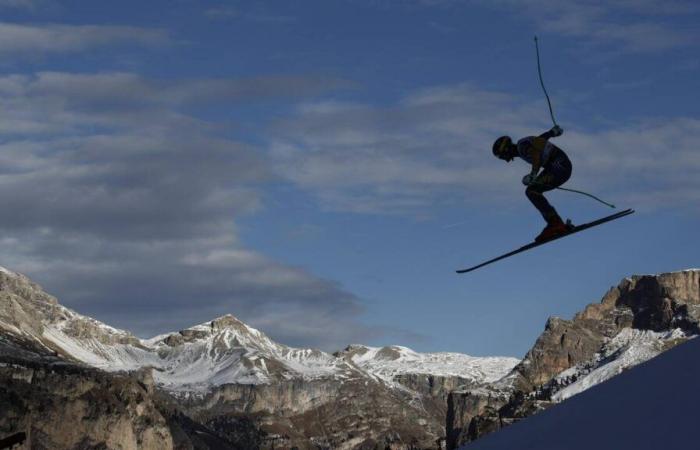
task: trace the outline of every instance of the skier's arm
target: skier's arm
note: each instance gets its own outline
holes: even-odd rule
[[[538,136],[546,140],[548,140],[554,136],[551,129],[546,132],[545,132]]]
[[[563,130],[557,125],[556,125],[546,132],[540,135],[539,137],[544,139],[547,140],[553,137],[557,137],[563,134]]]

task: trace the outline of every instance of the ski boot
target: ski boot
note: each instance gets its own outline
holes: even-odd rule
[[[569,219],[565,224],[561,219],[557,217],[551,221],[535,239],[534,241],[538,243],[550,240],[554,238],[559,237],[566,234],[570,231],[573,226]]]

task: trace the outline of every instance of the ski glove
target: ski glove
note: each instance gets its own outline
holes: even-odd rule
[[[550,132],[553,137],[557,137],[562,135],[563,134],[563,130],[560,126],[556,125],[555,126],[551,128]]]
[[[527,186],[528,186],[535,183],[536,175],[529,173],[522,178],[522,183]]]

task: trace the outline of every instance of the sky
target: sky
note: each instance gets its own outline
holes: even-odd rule
[[[627,276],[699,267],[697,232],[700,221],[700,108],[697,101],[700,88],[700,4],[681,0],[554,1],[486,0],[120,1],[0,0],[0,265],[30,276],[69,308],[145,337],[190,326],[230,313],[284,344],[333,351],[352,343],[407,346],[419,351],[451,351],[477,355],[524,356],[551,316],[569,318]],[[504,133],[517,138],[541,133],[553,126],[537,74],[533,35],[539,36],[543,76],[563,135],[554,141],[568,153],[575,169],[566,187],[588,191],[622,208],[635,208],[633,215],[464,275],[455,272],[530,242],[545,223],[526,198],[520,178],[530,170],[522,160],[507,164],[492,157],[491,143]],[[580,224],[614,212],[585,196],[559,191],[547,195],[563,216]]]

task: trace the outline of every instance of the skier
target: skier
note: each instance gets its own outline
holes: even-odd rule
[[[556,124],[552,129],[538,136],[530,136],[520,139],[515,145],[509,136],[502,136],[493,143],[493,154],[500,159],[509,162],[513,160],[516,156],[521,158],[532,165],[530,173],[524,176],[521,182],[527,186],[525,193],[527,197],[540,212],[547,224],[541,233],[535,238],[535,242],[542,242],[567,233],[569,228],[543,195],[544,192],[554,189],[562,185],[571,177],[572,165],[564,151],[549,141],[550,138],[560,136],[564,131]]]

